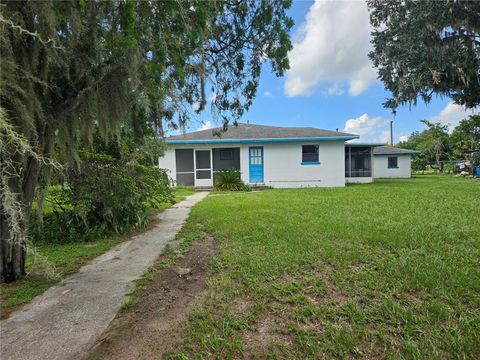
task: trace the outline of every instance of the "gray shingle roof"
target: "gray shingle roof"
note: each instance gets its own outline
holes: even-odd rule
[[[406,149],[405,149],[389,146],[378,146],[380,147],[375,147],[373,150],[373,154],[376,155],[391,155],[410,154],[416,154],[420,152],[412,150]]]
[[[220,136],[214,135],[215,130],[221,130],[221,128],[211,129],[193,132],[181,135],[168,137],[165,139],[166,143],[180,141],[197,141],[220,140],[250,140],[267,139],[314,138],[357,138],[357,135],[341,132],[320,129],[309,127],[282,127],[248,124],[241,123],[236,126],[231,125],[226,132],[220,134]]]

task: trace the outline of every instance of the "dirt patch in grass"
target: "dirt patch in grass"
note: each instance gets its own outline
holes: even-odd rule
[[[254,306],[255,302],[247,297],[248,296],[236,296],[231,302],[230,307],[230,311],[234,316],[239,317],[243,316],[251,311],[251,308]]]
[[[282,353],[281,348],[291,346],[293,339],[292,334],[290,334],[283,319],[279,317],[275,314],[269,311],[265,311],[259,318],[257,322],[253,325],[251,331],[243,331],[242,337],[245,345],[243,352],[243,358],[247,359],[266,358],[269,354],[274,355],[281,356]]]
[[[146,285],[134,303],[118,315],[86,356],[85,359],[144,359],[161,358],[163,354],[173,350],[175,346],[182,341],[182,331],[190,311],[203,300],[207,286],[206,279],[210,270],[211,261],[217,251],[217,244],[211,236],[206,235],[204,239],[193,243],[186,254],[169,267],[158,271]]]

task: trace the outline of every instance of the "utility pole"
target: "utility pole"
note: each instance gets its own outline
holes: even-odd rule
[[[390,144],[393,148],[393,120],[391,120],[390,123]]]

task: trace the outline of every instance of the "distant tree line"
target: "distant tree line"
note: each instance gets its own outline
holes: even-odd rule
[[[468,118],[463,120],[450,133],[448,126],[424,120],[422,122],[427,128],[422,131],[416,131],[411,134],[406,141],[401,142],[397,145],[403,148],[415,150],[421,152],[412,161],[412,169],[418,171],[425,170],[428,166],[439,171],[443,172],[445,168],[444,164],[450,161],[465,160],[469,160],[473,166],[480,166],[480,115],[473,115]]]

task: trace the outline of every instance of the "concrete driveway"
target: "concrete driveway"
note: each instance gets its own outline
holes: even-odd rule
[[[154,262],[163,250],[168,242],[174,239],[188,215],[192,206],[207,196],[208,192],[198,192],[157,215],[160,221],[153,229],[134,237],[129,241],[116,246],[55,286],[51,288],[20,310],[14,313],[7,319],[0,322],[1,329],[0,342],[2,360],[13,359],[17,360],[26,359],[76,359],[81,358],[116,315],[129,292],[133,289],[134,283]]]

